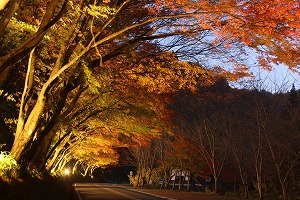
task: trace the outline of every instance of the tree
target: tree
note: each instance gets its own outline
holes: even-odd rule
[[[299,97],[294,85],[293,83],[292,88],[290,91],[288,100],[291,107],[296,108],[299,106]]]
[[[288,101],[287,94],[281,94],[273,95],[267,92],[249,91],[244,91],[238,95],[238,99],[233,103],[238,107],[235,109],[236,115],[234,119],[235,128],[231,136],[232,144],[231,149],[236,159],[240,172],[242,182],[245,188],[245,197],[248,197],[247,188],[250,185],[252,177],[256,177],[256,181],[253,181],[258,191],[260,199],[263,199],[267,194],[277,199],[275,190],[281,190],[283,198],[287,198],[287,184],[292,177],[293,171],[298,161],[298,151],[293,144],[298,143],[298,129],[295,123],[295,115],[291,118],[286,116],[286,102]],[[255,175],[250,171],[255,171]],[[286,119],[281,118],[285,115]],[[272,192],[265,191],[270,189]]]
[[[63,106],[66,96],[69,92],[73,90],[79,86],[81,76],[75,77],[77,76],[70,76],[70,81],[69,84],[74,85],[70,87],[61,88],[63,87],[58,87],[54,90],[49,89],[54,85],[53,80],[55,83],[58,76],[66,69],[70,67],[74,62],[91,49],[93,45],[91,40],[89,45],[82,51],[80,55],[76,57],[70,62],[58,71],[57,70],[60,66],[61,63],[59,58],[55,66],[52,71],[52,75],[50,75],[50,79],[43,86],[43,88],[39,94],[39,98],[35,107],[31,111],[31,115],[25,114],[29,116],[22,116],[22,107],[20,113],[18,122],[19,122],[18,128],[16,133],[15,142],[13,146],[12,151],[18,161],[21,155],[22,149],[26,148],[26,145],[30,139],[34,135],[32,130],[35,130],[39,122],[39,118],[38,116],[42,113],[45,108],[46,104],[46,91],[51,91],[61,93],[61,91],[64,91],[65,97],[62,97],[61,100],[62,101],[61,106]],[[71,26],[69,33],[69,35],[65,41],[66,43],[70,42],[69,40],[72,35],[74,31],[75,26]],[[60,57],[64,56],[66,50],[64,45],[61,50]],[[129,28],[127,27],[116,34],[116,35],[120,34],[126,31]],[[54,111],[54,114],[58,112],[62,107],[55,106],[57,111]],[[101,40],[99,44],[115,36],[111,36],[103,40]],[[22,123],[24,117],[28,121],[27,125]],[[91,64],[95,64],[99,63],[99,59],[97,59]],[[107,23],[111,23],[114,18],[113,18],[109,20],[108,19]],[[27,93],[27,89],[31,89],[26,87],[23,94]],[[25,105],[32,101],[28,100],[27,99],[26,103],[21,105]],[[74,25],[76,25],[77,20],[74,20]],[[135,25],[130,28],[134,28],[138,26]],[[65,57],[65,59],[69,59],[71,57]],[[118,12],[121,11],[121,7],[120,7]],[[73,49],[73,47],[68,50],[69,51]],[[31,64],[28,66],[32,66],[35,64]],[[21,130],[23,126],[25,129]],[[34,54],[30,57],[33,58]],[[76,68],[72,69],[76,71]],[[29,134],[25,134],[26,131]],[[77,32],[77,37],[79,37],[78,34]],[[69,76],[67,73],[66,77]],[[50,104],[52,102],[48,101]],[[104,25],[104,27],[108,25]],[[115,54],[118,55],[119,53]],[[79,19],[79,17],[76,18]]]
[[[158,138],[154,138],[147,143],[141,144],[134,144],[129,147],[129,151],[130,151],[133,158],[131,161],[133,166],[136,166],[137,170],[135,176],[131,177],[131,181],[134,185],[135,186],[139,186],[148,187],[154,170],[157,164],[158,159],[159,155],[159,148],[159,144],[160,142]]]
[[[246,40],[250,33],[254,33],[255,38],[263,38],[264,32],[268,30],[275,31],[280,29],[266,24],[252,23],[253,18],[260,17],[255,11],[260,8],[249,2],[220,1],[216,3],[204,1],[199,2],[187,1],[165,1],[164,5],[161,1],[139,1],[131,0],[123,1],[120,5],[116,0],[105,3],[101,1],[72,1],[72,5],[66,2],[54,1],[48,2],[43,17],[33,16],[41,23],[12,48],[7,48],[9,32],[11,28],[7,22],[11,19],[21,1],[15,0],[4,9],[0,20],[6,23],[0,23],[5,44],[2,51],[0,61],[0,78],[4,84],[10,69],[15,68],[21,69],[24,65],[17,62],[21,58],[29,59],[27,77],[22,99],[20,101],[20,111],[15,139],[11,151],[19,163],[25,151],[36,138],[43,137],[51,130],[55,123],[51,123],[60,113],[64,109],[69,94],[83,85],[89,83],[90,74],[97,72],[104,73],[106,79],[99,79],[100,84],[114,83],[114,78],[126,74],[134,82],[154,90],[170,89],[173,84],[168,84],[168,88],[161,87],[165,76],[151,76],[155,70],[161,73],[171,73],[167,80],[173,83],[179,83],[179,87],[187,84],[188,76],[197,77],[189,83],[196,84],[198,76],[203,76],[203,70],[196,66],[183,62],[178,62],[178,67],[184,68],[178,71],[174,79],[174,70],[164,71],[156,65],[152,71],[148,71],[139,60],[135,58],[135,54],[143,49],[151,55],[162,49],[154,48],[149,53],[149,47],[162,38],[177,38],[167,47],[174,48],[179,36],[183,35],[193,41],[198,52],[216,50],[218,46],[210,42],[203,42],[200,47],[198,38],[209,32],[215,31],[221,34],[218,45],[233,44],[239,39],[245,43],[258,47],[263,44],[271,48],[274,47],[263,40],[258,43],[251,43]],[[282,23],[287,24],[283,32],[294,39],[298,27],[289,22],[289,18],[284,18]],[[296,13],[292,20],[297,21],[298,14],[297,5],[289,0],[287,10]],[[130,58],[132,63],[127,70],[118,59],[127,53],[126,58]],[[276,22],[275,11],[270,9],[274,15],[272,19],[267,18],[269,22]],[[45,1],[40,1],[40,8],[44,9]],[[261,1],[261,8],[269,1]],[[122,89],[122,85],[116,85],[113,89],[117,88]],[[279,43],[287,48],[289,43]],[[238,72],[244,71],[244,67],[239,67]],[[278,38],[284,39],[284,35],[278,34]],[[157,80],[154,85],[149,83],[153,80]],[[183,77],[183,80],[177,81],[177,77]],[[18,25],[23,24],[17,20]],[[242,31],[236,32],[240,27]],[[33,79],[37,81],[32,85]],[[171,65],[165,65],[166,69]],[[136,77],[137,73],[142,76]],[[294,30],[293,34],[288,32]],[[270,49],[269,53],[274,53]],[[47,54],[52,51],[52,55]],[[50,98],[56,96],[57,99]],[[38,72],[42,72],[39,76]]]
[[[214,188],[216,193],[219,192],[218,186],[220,177],[224,168],[227,163],[227,157],[229,153],[230,143],[229,137],[233,129],[231,119],[230,91],[226,82],[219,80],[214,85],[205,87],[200,87],[196,94],[193,94],[186,92],[177,97],[172,107],[176,112],[177,116],[174,120],[174,123],[179,126],[180,133],[185,135],[191,145],[192,152],[196,152],[201,156],[201,160],[205,160],[205,163],[214,180]]]
[[[174,189],[176,181],[178,180],[178,186],[179,184],[178,190],[183,190],[184,185],[187,178],[187,186],[186,190],[190,190],[191,180],[197,179],[192,174],[198,173],[203,169],[206,164],[203,157],[199,156],[199,152],[195,150],[194,142],[192,138],[187,137],[186,134],[176,132],[176,135],[170,137],[168,141],[168,148],[165,149],[165,155],[162,161],[163,166],[168,166],[171,172],[170,176],[164,179],[167,180],[172,178],[173,182],[172,189]],[[175,127],[180,128],[181,127]]]

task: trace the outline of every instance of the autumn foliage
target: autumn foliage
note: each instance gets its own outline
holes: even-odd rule
[[[89,175],[98,167],[117,164],[119,160],[118,149],[127,148],[136,154],[136,160],[141,155],[145,155],[150,166],[139,164],[140,170],[138,176],[147,173],[149,178],[159,163],[164,163],[158,171],[168,174],[175,163],[181,163],[179,167],[188,170],[198,170],[204,162],[214,178],[216,188],[225,166],[232,138],[237,128],[234,117],[247,116],[250,121],[243,121],[250,130],[262,130],[261,122],[265,103],[260,104],[253,100],[257,113],[250,113],[230,112],[236,97],[230,89],[228,81],[237,81],[245,77],[252,77],[251,70],[246,61],[249,56],[247,50],[256,51],[259,67],[269,70],[276,64],[285,63],[292,71],[298,71],[299,65],[300,8],[297,0],[203,0],[199,1],[187,0],[154,0],[144,1],[136,0],[62,1],[58,0],[48,1],[13,0],[0,4],[0,120],[0,126],[4,133],[0,138],[1,148],[10,152],[19,164],[37,171],[49,171],[58,174],[67,166],[72,167],[74,173]],[[159,143],[158,138],[171,136],[177,138],[173,142]],[[263,149],[260,145],[254,152],[258,160]],[[273,152],[273,141],[264,133],[270,148]],[[258,177],[258,186],[262,196],[262,178]],[[161,156],[155,159],[149,156],[149,151]],[[182,96],[187,98],[178,103],[175,98]],[[169,158],[165,160],[163,152],[169,152]],[[281,184],[284,192],[285,184],[282,177]],[[263,174],[256,165],[257,174]],[[277,165],[277,173],[282,174]],[[273,156],[273,162],[279,161]],[[249,122],[257,122],[255,126]],[[235,144],[237,150],[240,144]]]

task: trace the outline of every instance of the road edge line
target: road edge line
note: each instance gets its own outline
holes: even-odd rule
[[[141,199],[134,197],[118,191],[115,191],[109,188],[105,187],[102,186],[96,183],[95,185],[100,188],[111,192],[112,193],[116,194],[130,200],[141,200]]]
[[[78,200],[82,200],[82,198],[79,193],[77,189],[76,182],[74,185],[73,183],[74,189],[78,198]]]
[[[142,193],[153,196],[166,199],[169,200],[178,200],[176,199],[175,199],[163,196],[158,195],[151,193],[146,192],[137,190],[124,187],[122,187],[118,185],[115,186],[128,190],[136,192]]]

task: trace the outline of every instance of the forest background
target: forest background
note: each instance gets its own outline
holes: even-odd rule
[[[289,93],[270,93],[255,84],[249,89],[232,89],[229,85],[254,77],[247,62],[252,51],[256,53],[258,68],[268,71],[274,66],[283,64],[295,73],[299,72],[300,5],[296,0],[261,0],[257,1],[237,0],[205,0],[201,1],[179,0],[151,0],[147,1],[133,0],[100,1],[66,0],[12,0],[1,1],[0,8],[0,111],[1,177],[8,180],[20,176],[25,171],[33,176],[37,176],[46,171],[54,175],[61,175],[67,166],[75,174],[92,175],[95,169],[112,165],[134,165],[136,170],[132,180],[137,185],[141,184],[143,178],[154,181],[164,177],[166,187],[170,182],[170,171],[175,170],[194,172],[189,175],[193,180],[213,179],[213,191],[217,193],[225,181],[241,188],[245,198],[249,198],[249,190],[254,190],[261,200],[267,195],[285,198],[296,196],[299,183],[299,97],[294,85]],[[212,65],[209,61],[213,59],[218,61]]]

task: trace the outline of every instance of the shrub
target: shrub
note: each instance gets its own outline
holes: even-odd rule
[[[0,154],[0,177],[5,178],[16,178],[19,167],[16,161],[12,155],[11,156],[10,152],[5,151],[1,151]]]

